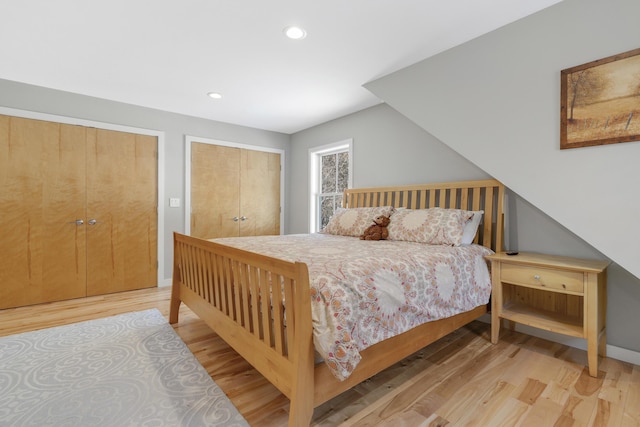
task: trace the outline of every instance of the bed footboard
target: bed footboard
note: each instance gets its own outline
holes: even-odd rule
[[[289,426],[309,425],[313,413],[314,401],[314,370],[309,276],[306,264],[289,262],[233,248],[190,236],[174,233],[174,263],[170,315],[170,323],[177,323],[180,303],[184,302],[195,314],[206,322],[216,333],[285,395],[291,400]]]

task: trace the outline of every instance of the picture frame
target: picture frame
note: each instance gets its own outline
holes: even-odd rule
[[[640,141],[640,48],[562,70],[561,75],[561,110],[560,149],[565,149],[626,142]]]

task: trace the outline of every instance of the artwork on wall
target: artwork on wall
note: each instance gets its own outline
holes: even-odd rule
[[[560,148],[564,149],[636,141],[640,141],[640,48],[570,68],[561,71],[561,125]]]

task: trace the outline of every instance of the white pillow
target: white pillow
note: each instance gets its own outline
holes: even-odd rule
[[[465,224],[461,241],[461,244],[472,244],[476,234],[481,220],[484,213],[484,211],[473,211],[473,217]]]

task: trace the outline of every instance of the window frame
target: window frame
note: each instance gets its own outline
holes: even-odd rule
[[[311,148],[309,150],[309,180],[310,184],[309,191],[309,232],[314,233],[320,231],[319,216],[319,211],[320,207],[319,198],[321,194],[321,185],[322,181],[321,172],[321,160],[323,156],[345,152],[348,152],[348,171],[347,188],[352,188],[353,166],[353,139],[349,138],[344,140],[333,143]]]

